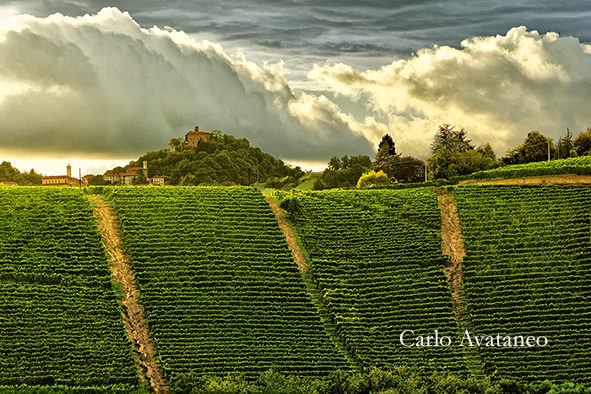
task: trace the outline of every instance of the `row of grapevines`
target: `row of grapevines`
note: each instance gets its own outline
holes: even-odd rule
[[[130,388],[138,386],[138,368],[132,356],[132,345],[126,336],[119,306],[111,284],[107,260],[89,202],[78,189],[22,188],[0,188],[0,385],[60,385],[82,387],[119,387]]]
[[[168,378],[174,380],[175,373],[220,374],[237,371],[253,378],[272,367],[283,372],[312,376],[326,375],[329,371],[351,368],[344,355],[337,350],[325,331],[318,313],[307,291],[270,207],[258,190],[251,188],[199,188],[149,189],[139,188],[119,189],[113,195],[113,201],[121,221],[124,241],[138,282],[149,328]]]
[[[498,376],[531,381],[548,379],[558,382],[568,381],[591,382],[591,242],[591,187],[556,187],[482,186],[456,188],[455,192],[466,250],[463,269],[465,297],[477,335],[525,336],[542,336],[548,339],[548,346],[481,347],[489,374],[497,371]]]
[[[481,179],[504,178],[515,178],[531,176],[553,175],[558,174],[566,174],[591,175],[591,156],[582,156],[578,157],[557,160],[537,162],[522,164],[505,166],[489,170],[481,171],[468,175],[456,178],[459,180],[466,179]]]
[[[437,329],[439,336],[448,336],[456,343],[459,331],[452,310],[451,293],[442,269],[448,260],[441,252],[440,217],[436,197],[432,189],[408,190],[337,190],[298,193],[290,197],[298,201],[292,213],[310,259],[311,272],[322,290],[324,300],[337,325],[340,334],[351,351],[367,366],[388,367],[402,364],[418,366],[427,370],[446,370],[462,374],[467,371],[462,352],[457,346],[435,346],[432,339],[429,346],[403,346],[399,337],[406,330],[413,330],[415,335],[408,335],[405,344],[412,344],[417,336],[433,336]]]

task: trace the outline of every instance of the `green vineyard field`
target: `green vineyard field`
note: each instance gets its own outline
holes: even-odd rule
[[[551,187],[483,186],[478,187],[459,187],[454,189],[461,222],[466,252],[463,264],[464,293],[476,333],[480,335],[523,336],[545,336],[549,342],[547,346],[481,347],[488,373],[504,377],[530,381],[552,380],[558,382],[571,381],[591,383],[591,187]]]
[[[174,380],[176,375],[195,371],[206,374],[241,372],[251,379],[272,368],[285,373],[315,376],[323,376],[336,369],[350,370],[351,366],[326,333],[317,310],[312,302],[275,217],[261,193],[253,188],[201,188],[118,189],[112,198],[122,224],[122,233],[141,292],[141,297],[150,331],[168,378]]]
[[[468,175],[457,177],[456,180],[473,179],[516,178],[532,176],[567,174],[587,175],[591,175],[591,156],[581,156],[577,157],[557,160],[537,162],[522,164],[510,165],[488,170],[476,172]]]
[[[92,386],[130,388],[139,386],[138,367],[132,356],[132,345],[126,336],[119,306],[111,284],[107,261],[90,204],[81,191],[73,189],[62,190],[20,187],[0,190],[0,385],[59,385],[85,387]]]
[[[411,376],[413,372],[438,382],[480,379],[483,372],[495,382],[539,383],[545,381],[591,383],[591,186],[449,186],[449,197],[456,201],[466,254],[462,264],[463,284],[461,290],[473,336],[547,337],[547,346],[482,346],[471,350],[458,346],[464,334],[455,314],[451,289],[443,270],[450,258],[442,253],[441,217],[435,188],[304,191],[277,192],[308,262],[309,272],[301,274],[269,203],[258,189],[246,187],[127,187],[86,190],[101,193],[118,217],[119,232],[136,281],[149,332],[168,385],[175,387],[201,379],[239,374],[250,384],[275,376],[269,370],[317,381],[322,393],[366,393],[361,388],[335,389],[341,371],[360,383],[377,368]],[[137,351],[127,337],[122,314],[94,213],[84,188],[0,187],[0,390],[21,385],[78,388],[83,392],[144,390]],[[435,335],[450,337],[450,346],[419,346],[417,338]],[[506,393],[526,393],[507,386]],[[391,379],[379,370],[374,376]],[[448,388],[433,392],[461,392]],[[400,366],[408,366],[413,370],[400,372]]]
[[[441,220],[436,197],[432,189],[414,189],[410,190],[336,190],[295,194],[300,209],[293,213],[297,228],[310,257],[309,263],[312,274],[323,291],[323,297],[347,345],[364,365],[385,368],[401,365],[416,365],[427,371],[444,370],[460,374],[467,372],[462,350],[454,346],[409,347],[401,346],[400,335],[406,330],[414,330],[414,337],[434,335],[434,330],[457,341],[458,328],[452,310],[451,294],[443,270],[448,258],[442,254],[440,234]]]

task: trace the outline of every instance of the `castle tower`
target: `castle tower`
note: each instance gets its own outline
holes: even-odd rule
[[[71,166],[69,163],[67,166],[67,177],[71,177],[72,175],[71,170]]]

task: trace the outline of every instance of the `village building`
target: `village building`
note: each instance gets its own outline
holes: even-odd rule
[[[0,182],[0,185],[3,186],[18,186],[18,183],[17,182],[9,181],[2,181],[4,182]]]
[[[42,178],[42,186],[67,187],[76,186],[80,186],[80,180],[71,176],[71,166],[69,163],[67,166],[67,175],[60,175],[46,176]]]
[[[123,184],[127,186],[131,186],[137,184],[137,179],[143,174],[147,180],[148,170],[147,161],[143,161],[143,167],[132,167],[127,169],[126,173],[121,174],[123,179]]]
[[[206,141],[210,138],[212,133],[210,132],[199,131],[199,126],[196,126],[194,131],[192,131],[188,132],[185,136],[185,143],[189,146],[197,147],[199,141]]]
[[[122,183],[122,178],[121,174],[108,174],[110,175],[105,174],[104,176],[103,174],[103,179],[108,182],[110,182],[113,184]]]
[[[154,186],[164,186],[169,185],[169,181],[170,177],[165,175],[159,175],[151,178],[150,179],[150,184]]]

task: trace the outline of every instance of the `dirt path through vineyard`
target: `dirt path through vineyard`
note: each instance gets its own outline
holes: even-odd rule
[[[465,252],[461,230],[461,226],[456,205],[450,193],[444,188],[437,188],[436,190],[442,223],[441,222],[442,253],[451,256],[450,265],[444,268],[452,292],[454,312],[462,333],[467,329],[473,336],[474,330],[470,321],[465,302],[462,295],[462,263]],[[483,361],[481,356],[477,348],[467,348],[467,353],[468,367],[477,375],[484,376]]]
[[[308,270],[308,266],[306,262],[303,254],[298,244],[291,228],[288,223],[286,218],[278,203],[271,197],[269,195],[266,199],[270,206],[278,221],[279,225],[281,229],[284,234],[293,257],[295,261],[299,267],[301,272],[305,274]]]
[[[168,393],[164,380],[164,374],[160,365],[156,362],[153,348],[144,316],[143,306],[138,303],[139,290],[136,285],[131,267],[122,250],[117,225],[117,218],[110,208],[100,196],[89,196],[94,208],[94,213],[98,220],[98,227],[103,239],[103,243],[109,255],[109,261],[113,281],[121,284],[123,292],[123,299],[121,303],[124,308],[124,320],[128,336],[137,347],[137,355],[143,375],[142,379],[149,381],[156,393]]]

